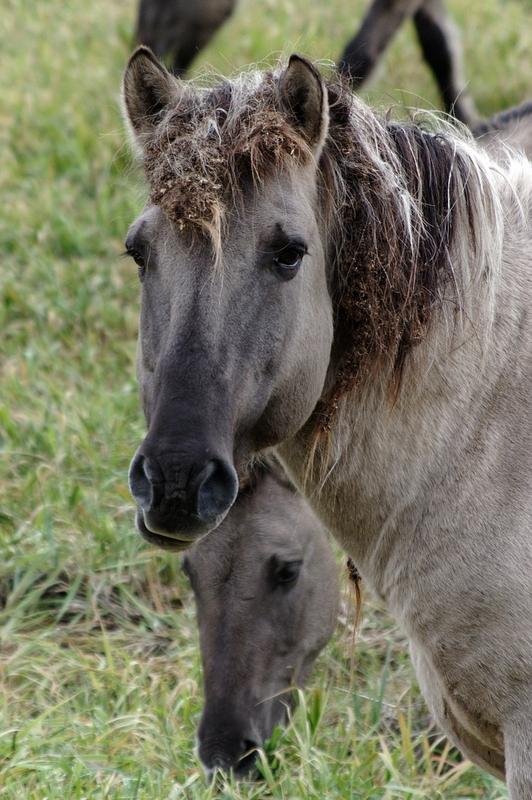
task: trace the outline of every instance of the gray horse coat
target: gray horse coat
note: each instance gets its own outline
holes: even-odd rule
[[[126,247],[138,264],[143,287],[138,372],[148,431],[131,465],[130,480],[141,535],[162,546],[183,549],[220,523],[236,496],[237,472],[254,453],[273,446],[297,485],[407,633],[420,686],[439,724],[473,761],[507,781],[511,800],[532,799],[532,167],[525,157],[500,147],[487,154],[467,137],[450,129],[438,131],[380,118],[334,80],[327,82],[306,60],[293,56],[284,71],[247,76],[203,92],[176,83],[145,48],[132,56],[124,78],[124,99],[134,138],[143,155],[151,194],[146,209],[127,234]]]

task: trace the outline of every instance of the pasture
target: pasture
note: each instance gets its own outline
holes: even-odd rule
[[[0,667],[2,698],[0,714],[0,797],[13,798],[261,798],[506,798],[504,786],[458,758],[435,733],[415,684],[403,640],[383,611],[366,597],[352,659],[353,604],[347,588],[337,635],[319,662],[289,729],[275,734],[262,759],[263,781],[234,785],[221,779],[207,788],[192,747],[201,706],[201,681],[192,595],[176,557],[147,547],[133,529],[133,505],[127,486],[127,467],[145,428],[137,398],[134,361],[138,311],[138,286],[134,264],[120,256],[127,227],[143,205],[143,178],[130,157],[120,113],[119,86],[130,48],[136,13],[135,2],[56,0],[33,6],[1,0],[0,57],[0,180],[4,202],[0,219],[0,538],[3,555],[0,570]],[[314,58],[336,59],[365,7],[361,1],[320,3],[301,0],[241,0],[238,11],[196,63],[227,73],[247,63],[295,49]],[[448,4],[463,33],[466,72],[480,113],[488,115],[532,96],[532,7],[528,0],[474,0],[465,6],[456,0]],[[374,104],[438,105],[438,96],[409,26],[399,33],[366,97]]]

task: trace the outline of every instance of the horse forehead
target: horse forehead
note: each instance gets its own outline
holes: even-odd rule
[[[262,183],[254,188],[251,210],[255,218],[261,222],[274,222],[280,219],[297,222],[313,219],[313,208],[308,199],[313,199],[316,185],[316,170],[302,166],[297,169],[287,172],[283,172]]]
[[[303,139],[287,121],[275,100],[276,93],[270,80],[264,80],[263,84],[240,93],[233,86],[229,95],[240,95],[227,104],[226,90],[223,86],[206,94],[193,94],[189,99],[190,108],[169,113],[166,119],[146,142],[144,168],[150,187],[150,200],[162,207],[169,218],[182,225],[207,223],[216,225],[246,186],[261,184],[266,179],[298,164],[308,163],[310,152]]]
[[[314,216],[312,204],[308,202],[314,183],[310,170],[301,168],[298,174],[281,174],[249,190],[227,215],[219,247],[218,257],[207,232],[193,226],[181,225],[168,216],[165,209],[150,199],[139,217],[131,224],[126,239],[126,245],[140,240],[156,248],[159,258],[173,262],[187,263],[203,272],[207,266],[224,265],[224,271],[234,271],[235,258],[252,248],[260,247],[269,236],[278,233],[280,229],[288,236],[305,235],[309,227],[314,225]]]
[[[126,246],[143,245],[155,253],[161,265],[166,264],[173,265],[180,263],[198,262],[200,265],[205,263],[204,252],[209,252],[210,246],[203,236],[192,239],[169,219],[162,208],[148,200],[143,210],[137,219],[131,224],[126,237]],[[214,258],[206,259],[214,264]]]
[[[174,227],[161,208],[148,200],[143,210],[130,226],[125,241],[127,246],[136,247],[142,245],[156,249],[160,255],[164,255],[166,251],[173,254],[179,247],[179,238],[174,236]]]
[[[160,211],[157,207],[148,202],[141,213],[130,225],[125,239],[126,243],[133,242],[138,238],[150,238],[160,227],[162,221]]]
[[[196,544],[188,556],[189,561],[199,574],[200,580],[221,582],[236,581],[240,579],[264,577],[273,558],[279,561],[288,561],[301,559],[308,550],[308,535],[306,530],[299,530],[293,525],[281,527],[270,521],[262,526],[256,517],[248,525],[243,525],[232,531],[216,530],[217,536],[211,534]]]

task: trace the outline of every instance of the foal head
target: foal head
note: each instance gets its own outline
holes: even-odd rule
[[[233,770],[235,777],[242,777],[254,770],[257,752],[278,724],[285,723],[294,699],[293,688],[304,686],[318,654],[333,633],[338,611],[338,584],[336,563],[324,529],[274,464],[256,466],[247,486],[241,492],[230,513],[217,530],[200,540],[184,557],[183,566],[194,591],[200,637],[205,703],[197,735],[199,756],[208,775],[215,769]]]

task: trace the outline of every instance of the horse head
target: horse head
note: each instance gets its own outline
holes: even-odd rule
[[[323,391],[332,340],[332,312],[324,268],[323,217],[317,199],[317,163],[327,131],[328,117],[325,84],[311,63],[294,56],[284,74],[267,78],[257,92],[244,85],[225,84],[198,94],[172,77],[146,48],[139,48],[131,59],[124,78],[124,101],[134,140],[141,151],[151,192],[145,208],[127,234],[126,250],[137,262],[141,287],[141,311],[137,371],[148,431],[130,467],[130,488],[137,505],[137,528],[146,539],[171,549],[183,549],[219,524],[237,497],[239,470],[253,454],[294,435],[310,416]]]

